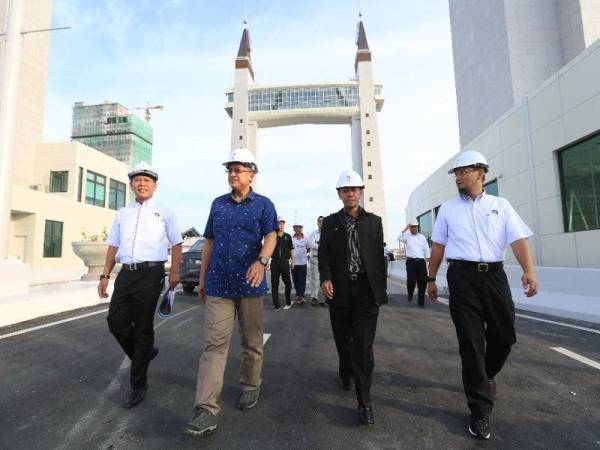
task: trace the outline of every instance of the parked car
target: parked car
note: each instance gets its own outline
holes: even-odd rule
[[[192,293],[194,289],[199,283],[199,278],[200,268],[204,244],[206,240],[202,238],[196,241],[189,250],[183,253],[180,268],[180,276],[181,282],[184,292],[188,293]]]

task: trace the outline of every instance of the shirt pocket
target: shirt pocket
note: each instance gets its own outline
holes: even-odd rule
[[[503,243],[505,238],[504,227],[504,218],[497,213],[490,213],[487,217],[487,233],[490,239],[495,243],[499,245]]]

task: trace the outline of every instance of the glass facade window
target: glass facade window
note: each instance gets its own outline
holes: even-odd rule
[[[231,92],[229,93],[227,93],[227,102],[229,103],[233,102],[234,96],[235,95]]]
[[[49,192],[68,192],[68,171],[50,171],[50,179]]]
[[[420,215],[417,218],[420,233],[425,236],[430,246],[431,246],[431,238],[433,226],[433,215],[432,211],[428,211]]]
[[[343,86],[323,86],[258,89],[249,91],[249,111],[264,111],[298,109],[313,108],[342,107],[358,107],[358,86],[345,85]]]
[[[492,195],[497,196],[499,195],[497,178],[493,180],[488,182],[484,184],[484,189],[486,193]]]
[[[563,212],[564,228],[566,232],[600,229],[600,133],[559,153],[559,165]]]
[[[43,249],[43,257],[56,257],[60,258],[62,254],[63,223],[58,221],[46,220],[45,223],[45,227]]]
[[[86,196],[85,200],[87,204],[104,207],[105,201],[106,177],[90,171],[87,171],[86,178]]]
[[[126,190],[126,186],[125,184],[112,179],[110,179],[109,192],[109,208],[112,209],[117,210],[125,206]]]

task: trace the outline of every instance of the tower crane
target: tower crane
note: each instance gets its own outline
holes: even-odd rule
[[[148,105],[140,107],[136,107],[133,109],[140,110],[144,110],[145,112],[145,120],[146,122],[150,122],[151,118],[151,114],[150,110],[158,110],[162,111],[164,106],[160,105],[152,105],[146,104]]]

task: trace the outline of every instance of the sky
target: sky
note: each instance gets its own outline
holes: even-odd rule
[[[231,120],[224,110],[226,89],[233,85],[234,64],[243,28],[244,0],[103,0],[53,0],[53,26],[72,26],[70,30],[51,33],[44,138],[46,142],[70,141],[73,102],[81,101],[92,104],[110,100],[132,108],[150,103],[164,105],[164,111],[153,112],[151,124],[154,130],[153,164],[161,175],[156,199],[174,210],[182,230],[193,226],[203,232],[212,199],[228,191],[227,178],[222,165],[230,151]],[[447,0],[361,0],[360,8],[371,52],[375,80],[383,83],[384,106],[378,116],[389,242],[396,248],[395,238],[406,222],[405,210],[410,193],[436,169],[459,150],[458,129],[448,6]],[[247,16],[256,84],[346,81],[353,77],[359,2],[336,0],[247,0]],[[260,177],[259,192],[272,199],[279,215],[287,219],[289,232],[293,221],[303,224],[307,233],[316,228],[316,216],[329,214],[342,208],[334,187],[339,174],[351,165],[350,127],[346,125],[305,125],[259,129],[257,141]]]

